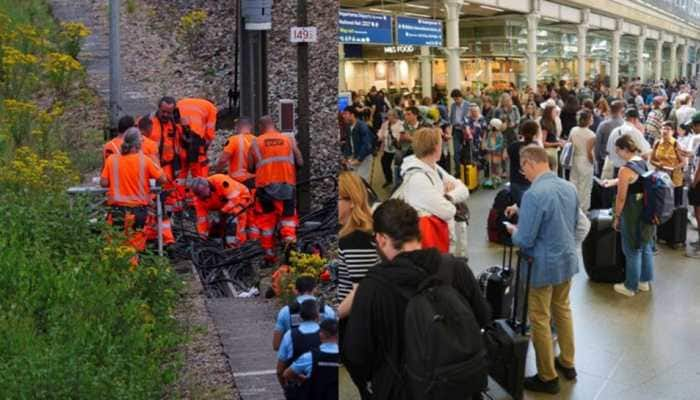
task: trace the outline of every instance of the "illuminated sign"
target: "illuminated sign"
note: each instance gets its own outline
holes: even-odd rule
[[[443,46],[443,26],[442,21],[398,16],[397,19],[397,43],[401,45],[428,46],[434,46],[439,47]]]
[[[345,10],[340,10],[339,15],[339,41],[342,43],[365,44],[374,44],[389,45],[393,44],[392,29],[392,19],[390,15],[369,13],[363,13]]]

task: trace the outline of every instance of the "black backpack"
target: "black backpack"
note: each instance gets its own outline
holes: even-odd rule
[[[393,365],[392,361],[388,360],[390,366],[404,384],[406,393],[410,393],[413,400],[466,398],[481,391],[487,387],[487,363],[485,347],[479,325],[467,300],[450,283],[458,261],[450,256],[445,256],[440,267],[446,277],[443,282],[437,275],[426,276],[419,285],[415,293],[410,296],[389,282],[378,276],[374,276],[408,300],[404,316],[403,360],[401,366]]]

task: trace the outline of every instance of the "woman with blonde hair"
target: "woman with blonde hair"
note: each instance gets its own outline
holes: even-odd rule
[[[338,273],[339,283],[337,293],[339,301],[343,301],[350,293],[353,288],[366,274],[369,268],[377,264],[379,260],[372,232],[372,217],[366,188],[360,177],[348,171],[340,173],[339,179],[338,202],[339,222],[342,226],[339,232],[338,251]]]

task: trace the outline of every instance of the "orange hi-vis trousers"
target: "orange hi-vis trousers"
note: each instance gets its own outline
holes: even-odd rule
[[[248,232],[253,231],[253,235],[249,235],[249,239],[254,239],[258,233],[261,246],[265,252],[265,259],[271,262],[276,260],[274,248],[276,240],[275,233],[279,226],[279,236],[285,241],[296,241],[296,228],[298,224],[298,218],[295,210],[292,208],[293,213],[288,211],[289,206],[285,207],[285,201],[279,200],[262,200],[257,196],[254,213],[254,227]]]
[[[147,237],[144,228],[147,218],[147,211],[146,207],[128,207],[112,206],[107,218],[108,225],[122,225],[128,242],[136,251],[144,251],[146,247]]]

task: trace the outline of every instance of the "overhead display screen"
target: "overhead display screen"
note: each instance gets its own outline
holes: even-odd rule
[[[339,41],[342,43],[365,44],[390,45],[393,44],[392,25],[392,20],[391,15],[370,13],[363,13],[345,10],[340,10],[339,15]]]
[[[397,33],[397,43],[400,45],[431,46],[438,47],[443,46],[443,23],[439,20],[434,20],[397,16],[397,25],[396,29]]]

